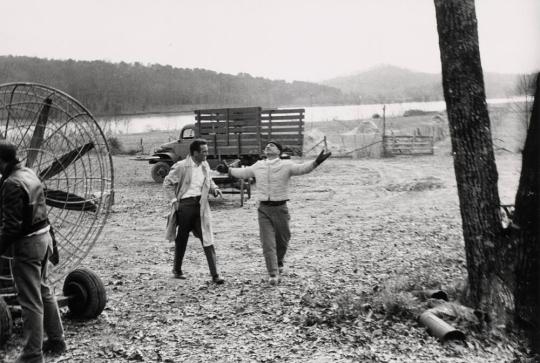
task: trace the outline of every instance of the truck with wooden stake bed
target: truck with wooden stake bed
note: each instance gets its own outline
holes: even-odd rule
[[[230,108],[195,110],[195,123],[186,125],[181,130],[178,140],[164,144],[157,148],[150,157],[138,157],[137,160],[147,160],[152,166],[151,176],[155,182],[161,183],[174,163],[189,156],[189,145],[194,139],[201,138],[208,142],[209,153],[207,159],[212,169],[222,162],[248,166],[253,164],[262,157],[264,147],[269,140],[275,140],[283,145],[283,158],[302,155],[304,131],[304,109],[264,109],[260,107],[244,107],[240,108]]]

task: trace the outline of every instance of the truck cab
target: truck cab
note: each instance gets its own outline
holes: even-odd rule
[[[185,158],[189,153],[189,146],[191,142],[195,137],[195,128],[193,124],[189,124],[183,127],[177,140],[160,145],[154,152],[153,156],[158,156],[164,160],[171,160],[173,163],[177,161]]]
[[[154,181],[161,183],[169,171],[171,166],[176,162],[185,158],[189,155],[189,147],[191,142],[196,136],[194,124],[188,124],[183,127],[177,140],[160,145],[154,152],[148,163],[153,164],[151,173]]]

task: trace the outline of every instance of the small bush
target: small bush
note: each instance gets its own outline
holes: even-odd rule
[[[404,291],[395,291],[383,290],[377,299],[383,310],[386,318],[401,318],[414,319],[419,313],[419,303],[416,297],[413,296],[412,293]]]
[[[113,155],[121,154],[123,151],[123,146],[119,139],[116,137],[109,137],[107,141],[108,141],[110,152]]]
[[[404,117],[418,116],[422,116],[428,114],[430,114],[430,112],[422,110],[416,109],[412,109],[405,111],[403,114]]]
[[[304,318],[300,319],[300,323],[305,326],[321,325],[334,326],[347,321],[352,321],[358,318],[361,314],[366,313],[369,305],[362,296],[350,291],[346,291],[337,295],[333,295],[320,292],[312,292],[304,295],[301,302],[305,310]]]
[[[416,297],[410,292],[412,288],[411,281],[405,277],[397,278],[386,283],[376,296],[373,298],[374,306],[382,310],[387,318],[403,318],[414,319],[419,314],[421,309],[420,303]]]
[[[365,311],[365,302],[360,299],[356,296],[349,292],[345,292],[345,293],[338,295],[333,302],[331,308],[334,312],[332,315],[333,319],[339,322],[347,320],[354,320]]]

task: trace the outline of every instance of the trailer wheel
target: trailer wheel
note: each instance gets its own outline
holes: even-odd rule
[[[0,347],[4,346],[10,336],[12,331],[13,323],[11,313],[7,304],[4,299],[5,298],[0,297]]]
[[[72,317],[87,319],[95,318],[101,314],[106,304],[106,293],[104,285],[100,278],[91,270],[84,268],[79,268],[69,273],[64,281],[63,292],[64,296],[68,297],[68,306]]]
[[[169,163],[165,162],[159,162],[155,164],[154,164],[151,171],[152,176],[153,180],[157,183],[162,183],[164,179],[167,175],[169,173],[170,167]]]

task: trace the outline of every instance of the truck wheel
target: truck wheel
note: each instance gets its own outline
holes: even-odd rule
[[[104,285],[100,278],[91,270],[84,268],[79,268],[69,273],[64,281],[63,292],[64,296],[68,297],[68,306],[72,317],[77,318],[88,319],[95,318],[101,314],[106,304],[106,293]]]
[[[11,313],[7,304],[4,299],[0,295],[0,347],[4,346],[10,336],[12,331],[13,323]]]
[[[151,172],[153,180],[157,183],[162,183],[164,179],[167,175],[169,173],[170,167],[169,163],[165,162],[159,162],[155,164],[154,165]]]

